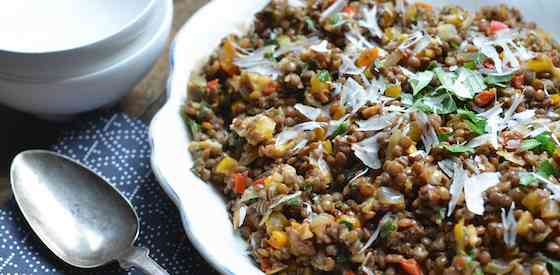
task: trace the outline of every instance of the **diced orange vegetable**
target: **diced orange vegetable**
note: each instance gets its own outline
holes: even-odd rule
[[[216,79],[212,80],[207,83],[207,87],[209,92],[216,92],[218,90],[220,83],[219,84],[219,79]]]
[[[216,172],[222,174],[228,175],[232,173],[233,172],[236,167],[237,169],[238,164],[236,160],[228,156],[226,156],[220,161],[216,167]]]
[[[416,7],[423,9],[432,10],[432,5],[430,3],[422,2],[419,1],[415,3]]]
[[[245,190],[248,178],[247,176],[242,173],[237,173],[233,175],[233,191],[236,193],[240,194],[244,192]]]
[[[486,90],[487,91],[483,91],[476,95],[474,99],[474,103],[479,107],[485,107],[492,103],[494,100],[496,95],[495,92]]]
[[[258,179],[253,182],[253,186],[258,187],[264,187],[264,184],[265,178],[262,178]]]
[[[229,39],[224,42],[222,52],[220,55],[220,63],[221,69],[227,73],[228,75],[232,76],[238,73],[239,72],[238,68],[234,63],[234,59],[237,53],[234,42],[230,39]]]
[[[509,28],[509,26],[502,22],[493,20],[490,23],[490,33],[493,34],[494,34],[501,30]]]
[[[400,265],[403,270],[409,275],[422,275],[423,273],[421,268],[419,264],[413,259],[405,259],[400,261]]]
[[[522,89],[525,82],[525,78],[524,74],[518,74],[513,77],[511,83],[514,88],[518,89]]]
[[[323,128],[315,128],[313,131],[314,140],[324,140],[326,135],[326,130]]]
[[[263,90],[263,94],[266,96],[268,96],[278,91],[278,83],[274,81],[270,81],[264,88]]]
[[[344,270],[343,275],[355,275],[355,273],[351,271],[345,271]]]
[[[270,237],[267,242],[269,243],[269,245],[276,249],[280,249],[284,247],[288,244],[288,236],[286,232],[276,230],[272,232]]]
[[[385,91],[385,94],[386,96],[396,98],[400,96],[401,92],[401,87],[398,85],[392,85],[388,87],[387,87]]]
[[[344,107],[341,104],[337,103],[333,103],[335,104],[331,105],[330,110],[331,117],[334,119],[339,119],[343,117],[345,115],[346,111]]]
[[[351,16],[355,15],[354,14],[354,9],[350,6],[346,6],[342,11],[342,12],[347,14]]]
[[[378,58],[380,53],[380,49],[378,48],[369,48],[371,49],[366,49],[362,51],[362,52],[356,61],[356,65],[359,67],[365,67],[369,66]]]

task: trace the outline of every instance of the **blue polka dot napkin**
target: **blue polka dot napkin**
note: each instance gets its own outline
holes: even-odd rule
[[[140,121],[132,119],[121,113],[110,113],[106,114],[94,113],[82,117],[71,124],[63,127],[60,140],[51,149],[81,162],[106,178],[129,199],[136,209],[140,219],[140,235],[136,244],[150,249],[151,256],[171,274],[203,274],[213,275],[218,274],[200,256],[191,245],[183,230],[178,211],[156,181],[150,166],[150,150],[147,125]],[[0,275],[61,274],[97,274],[101,275],[124,274],[143,274],[139,270],[131,269],[127,271],[120,269],[116,263],[94,269],[80,269],[69,266],[56,257],[36,236],[25,221],[13,199],[6,207],[0,209]]]

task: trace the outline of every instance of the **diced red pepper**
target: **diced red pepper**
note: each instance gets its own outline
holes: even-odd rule
[[[421,268],[417,262],[413,259],[404,259],[406,260],[401,260],[400,263],[401,268],[409,275],[422,275],[423,273]]]
[[[495,67],[495,65],[492,59],[488,58],[483,61],[483,65],[486,69],[493,70]]]
[[[257,187],[258,188],[262,188],[264,185],[265,178],[261,178],[259,179],[258,179],[253,182],[253,186]]]
[[[278,86],[276,82],[274,81],[270,81],[265,87],[263,91],[263,94],[266,96],[268,96],[272,94],[278,90]]]
[[[212,80],[207,83],[207,87],[209,92],[216,92],[218,89],[220,82],[219,84],[219,79],[216,79]]]
[[[525,78],[524,74],[518,74],[513,77],[511,83],[514,88],[518,89],[522,89],[525,82]]]
[[[355,275],[355,273],[351,271],[345,271],[344,270],[343,275]]]
[[[490,23],[490,33],[493,34],[494,34],[501,30],[509,28],[509,26],[502,22],[493,20]]]
[[[236,193],[240,194],[244,192],[245,190],[248,178],[247,176],[242,173],[237,173],[233,175],[233,191]]]
[[[351,16],[353,16],[354,15],[354,11],[352,7],[350,6],[346,6],[342,11],[342,12],[347,14]]]
[[[485,107],[487,106],[494,101],[496,95],[494,92],[490,91],[483,91],[481,92],[475,96],[474,101],[475,105],[479,107]]]

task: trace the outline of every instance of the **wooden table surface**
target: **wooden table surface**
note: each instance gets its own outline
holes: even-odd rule
[[[47,148],[57,141],[60,125],[40,120],[33,116],[15,111],[4,107],[0,107],[0,120],[3,136],[0,143],[0,207],[10,196],[8,173],[10,163],[14,156],[21,151],[30,149]],[[169,69],[168,64],[168,46],[165,51],[154,66],[152,70],[119,104],[118,108],[132,117],[139,118],[148,123],[165,101],[165,95],[164,91]],[[176,33],[192,14],[209,0],[174,0],[174,15],[173,26],[168,45]]]

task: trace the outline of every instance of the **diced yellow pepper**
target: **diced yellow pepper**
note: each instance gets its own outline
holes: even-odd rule
[[[555,94],[551,96],[550,97],[552,105],[559,105],[560,103],[560,94]]]
[[[401,93],[401,89],[400,85],[391,85],[385,89],[385,94],[386,96],[395,98],[399,97]]]
[[[546,198],[540,196],[538,192],[534,191],[524,196],[526,197],[522,200],[522,204],[533,213],[536,213],[545,202],[546,202]]]
[[[331,117],[336,120],[340,119],[341,118],[345,115],[346,111],[344,107],[340,104],[339,103],[335,103],[331,106],[330,111]]]
[[[222,51],[220,55],[220,65],[222,69],[223,70],[229,75],[231,76],[237,73],[238,69],[237,67],[234,63],[234,59],[236,55],[236,50],[234,42],[230,39],[229,39],[224,42],[224,43]]]
[[[464,220],[465,219],[461,219],[454,227],[454,237],[455,237],[457,253],[464,253],[465,245],[464,241],[465,239]]]
[[[327,140],[323,141],[323,146],[324,152],[328,154],[332,154],[333,150],[332,148],[332,144],[330,140]]]
[[[413,21],[416,19],[417,15],[417,7],[414,5],[409,5],[406,10],[405,13],[405,19],[409,21]]]
[[[265,223],[266,231],[270,234],[275,231],[282,231],[289,223],[288,219],[281,213],[279,212],[273,212]]]
[[[417,123],[419,122],[415,122],[411,123],[411,126],[409,130],[408,136],[415,142],[419,142],[421,139],[422,131],[422,127]]]
[[[256,117],[255,128],[255,132],[266,140],[271,140],[273,137],[274,131],[276,126],[276,122],[272,119],[270,117],[263,115],[261,115]]]
[[[336,221],[338,223],[348,224],[352,226],[352,230],[353,229],[361,228],[361,223],[359,219],[357,217],[345,215],[341,215],[343,216],[338,217]]]
[[[380,48],[369,48],[371,49],[366,49],[362,51],[362,52],[356,61],[356,65],[359,67],[367,67],[371,65],[379,56],[380,52]]]
[[[326,130],[324,128],[318,127],[320,128],[315,128],[313,131],[313,140],[324,140],[326,135]]]
[[[221,174],[228,175],[230,174],[237,168],[238,164],[236,160],[228,156],[226,156],[220,161],[216,167],[216,172]]]
[[[318,93],[328,92],[329,86],[329,84],[320,80],[318,74],[316,74],[311,78],[310,82],[311,86],[310,92],[315,94]]]
[[[479,238],[478,239],[477,231],[475,226],[471,224],[471,225],[464,227],[464,230],[468,244],[472,247],[477,243]]]
[[[554,68],[552,61],[549,56],[543,55],[541,55],[528,61],[527,66],[529,70],[539,73],[540,72],[552,72]]]
[[[276,249],[280,249],[284,247],[288,244],[288,237],[287,233],[283,231],[276,230],[272,232],[270,237],[267,242],[271,246]]]
[[[524,211],[517,223],[517,233],[522,236],[527,236],[532,226],[533,221],[533,217],[530,211]]]
[[[305,223],[301,224],[295,221],[292,221],[291,224],[292,229],[294,229],[298,234],[302,240],[306,240],[311,238],[315,235],[311,232],[310,228],[310,224],[309,223]]]

